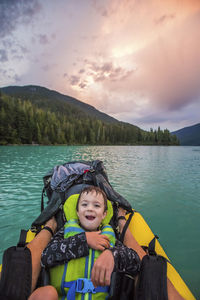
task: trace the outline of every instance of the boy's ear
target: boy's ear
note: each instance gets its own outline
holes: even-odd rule
[[[105,218],[107,214],[107,210],[105,212],[104,210],[103,216],[103,220]]]

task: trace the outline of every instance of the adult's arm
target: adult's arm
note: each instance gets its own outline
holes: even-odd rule
[[[118,241],[114,247],[106,250],[99,256],[95,262],[92,270],[91,279],[95,287],[98,286],[105,286],[110,285],[111,275],[113,271],[127,272],[128,273],[133,276],[137,275],[139,271],[140,267],[140,259],[138,255],[134,250],[127,247]]]
[[[141,260],[146,254],[146,253],[142,248],[137,242],[131,233],[128,227],[127,229],[124,238],[124,239],[123,243],[128,247],[135,250],[139,256]],[[120,219],[118,223],[120,232],[122,232],[124,227],[126,223],[126,220],[122,219]],[[120,207],[118,214],[118,216],[125,216],[126,212],[126,211],[121,208]]]
[[[83,257],[88,255],[89,253],[89,248],[87,242],[86,236],[84,232],[67,238],[68,239],[64,239],[64,228],[61,228],[54,236],[49,243],[42,253],[41,260],[41,265],[44,267],[48,267],[48,268],[61,264],[65,263],[71,260],[72,259]]]
[[[50,232],[46,230],[41,230],[39,233],[27,246],[30,250],[31,251],[32,265],[32,286],[31,290],[33,291],[35,289],[36,285],[41,269],[41,265],[40,261],[41,259],[41,255],[43,251],[49,242],[52,236]],[[56,231],[57,225],[55,218],[54,217],[48,221],[45,225],[50,227],[54,233]]]
[[[141,260],[146,254],[146,253],[137,242],[132,235],[129,229],[128,227],[124,238],[124,244],[127,246],[136,250]],[[184,300],[175,288],[169,279],[167,277],[167,283],[168,299],[171,300]],[[120,220],[119,221],[119,227],[121,233],[122,231],[124,226],[126,222],[126,221],[122,219]],[[124,216],[126,212],[122,209],[119,210],[119,215]]]
[[[125,272],[129,274],[129,275],[136,276],[138,273],[140,269],[140,258],[136,251],[124,245],[119,241],[117,241],[115,246],[114,247],[109,249],[112,253],[114,258],[114,271]]]

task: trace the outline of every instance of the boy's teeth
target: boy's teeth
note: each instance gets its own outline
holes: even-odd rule
[[[92,216],[87,216],[85,217],[89,220],[92,220],[96,217]]]

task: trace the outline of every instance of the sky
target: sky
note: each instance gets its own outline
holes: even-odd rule
[[[162,130],[166,128],[172,131],[188,126],[200,123],[200,0],[55,0],[0,0],[0,87],[12,85],[39,85],[76,98],[95,107],[119,120],[134,124],[145,130],[156,129],[160,126]]]

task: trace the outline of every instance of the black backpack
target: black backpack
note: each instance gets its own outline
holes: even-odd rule
[[[131,206],[127,200],[114,190],[109,182],[103,162],[98,160],[93,161],[75,161],[56,166],[46,174],[43,178],[44,183],[44,187],[42,192],[41,205],[41,213],[32,224],[32,227],[38,228],[53,216],[55,216],[58,224],[58,229],[62,227],[65,221],[62,208],[64,203],[69,196],[73,194],[80,193],[83,188],[89,185],[94,185],[100,187],[106,194],[108,199],[112,202],[114,209],[114,216],[117,211],[117,207],[120,206],[126,210],[131,212],[132,210]],[[47,205],[44,209],[44,196],[48,197]]]

